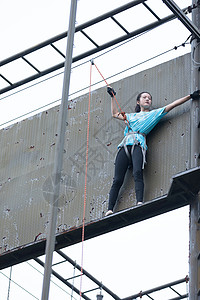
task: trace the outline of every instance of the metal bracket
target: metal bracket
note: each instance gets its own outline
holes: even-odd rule
[[[198,224],[200,224],[200,202],[198,200]],[[200,259],[200,254],[199,252],[198,259]]]
[[[184,13],[176,4],[173,0],[163,0],[163,1],[167,6],[178,18],[192,34],[194,34],[197,39],[200,40],[200,32],[199,30],[193,23]]]

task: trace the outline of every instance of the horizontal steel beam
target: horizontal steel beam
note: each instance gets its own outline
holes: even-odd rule
[[[146,32],[155,28],[172,20],[176,18],[174,14],[166,17],[134,31],[124,35],[116,39],[92,49],[77,56],[73,58],[73,63],[106,49],[119,43],[125,41],[138,35],[142,33]],[[64,62],[42,71],[15,83],[0,90],[0,94],[2,94],[22,85],[32,81],[50,73],[60,69],[64,67]]]
[[[177,17],[185,26],[191,33],[195,35],[195,37],[199,39],[200,41],[200,32],[198,28],[193,23],[183,12],[177,5],[173,0],[163,0],[163,1],[166,5]]]
[[[135,0],[128,3],[113,10],[86,22],[76,27],[75,32],[78,32],[83,30],[91,26],[109,18],[113,16],[130,8],[145,2],[146,0]],[[47,46],[60,40],[66,37],[67,37],[68,33],[67,31],[65,32],[60,34],[34,46],[21,52],[14,55],[1,61],[0,62],[0,67],[4,65],[22,57],[42,48]]]
[[[76,268],[80,271],[82,270],[83,275],[84,275],[94,282],[95,284],[99,286],[99,288],[100,288],[106,292],[116,300],[122,300],[119,297],[104,285],[93,276],[84,269],[82,269],[80,265],[79,265],[68,256],[66,254],[59,250],[55,251],[67,261],[70,263]],[[87,292],[83,292],[84,295]]]
[[[52,270],[52,274],[63,283],[66,285],[76,293],[79,295],[80,295],[80,290],[78,290],[75,286],[71,284],[58,273],[56,271]],[[34,260],[39,264],[44,267],[44,262],[39,259],[40,258],[35,258]],[[92,299],[86,296],[87,295],[82,295],[82,298],[86,300],[90,300]]]
[[[141,299],[144,295],[151,297],[148,295],[158,291],[168,288],[169,288],[176,285],[186,282],[188,282],[189,278],[187,277],[173,282],[167,283],[169,284],[162,285],[158,287],[154,288],[151,289],[146,291],[142,291],[134,295],[126,297],[120,300],[133,300],[140,297]],[[183,294],[185,295],[179,295],[181,296],[171,299],[172,300],[178,299],[183,299],[188,297],[188,294]],[[152,297],[151,299],[153,299]]]

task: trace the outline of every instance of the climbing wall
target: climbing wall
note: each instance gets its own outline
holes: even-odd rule
[[[57,141],[57,123],[59,112],[59,105],[0,131],[1,149],[0,166],[0,255],[5,254],[11,251],[16,252],[23,247],[31,246],[46,239],[50,208],[49,199],[53,189],[52,183],[55,148]],[[124,122],[111,118],[110,107],[110,97],[106,92],[106,88],[101,88],[92,92],[91,97],[90,131],[89,144],[86,217],[86,225],[94,221],[103,218],[107,208],[109,190],[112,182],[114,166],[114,159],[117,152],[117,146],[123,138]],[[147,140],[148,146],[147,163],[144,174],[145,178],[145,201],[150,201],[168,193],[172,176],[190,168],[190,103],[186,103],[170,112],[149,135]],[[69,101],[68,112],[68,125],[66,126],[64,159],[61,182],[61,190],[57,223],[57,235],[80,227],[82,223],[84,194],[86,147],[88,108],[88,94]],[[124,111],[129,112],[134,112],[136,95],[141,91],[149,91],[153,97],[153,108],[164,106],[174,100],[190,93],[190,55],[188,54],[121,80],[112,84],[117,93],[117,99]],[[128,170],[115,210],[118,211],[135,206],[136,201],[131,170]]]

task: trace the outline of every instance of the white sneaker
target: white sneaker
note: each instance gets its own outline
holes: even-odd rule
[[[108,210],[105,215],[106,216],[108,216],[114,213],[113,212],[112,210]]]
[[[137,205],[142,205],[143,203],[144,202],[139,202],[141,201],[137,202]]]

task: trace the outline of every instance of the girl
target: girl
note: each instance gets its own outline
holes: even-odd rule
[[[135,108],[135,113],[126,114],[122,112],[120,113],[117,108],[115,98],[115,92],[112,87],[108,87],[107,91],[111,97],[111,112],[113,117],[123,121],[125,120],[127,125],[124,132],[124,138],[118,146],[119,151],[118,151],[115,162],[115,169],[113,183],[109,195],[109,201],[108,210],[105,216],[107,216],[113,213],[113,209],[115,204],[127,170],[130,163],[132,163],[133,169],[133,175],[135,183],[135,189],[137,205],[141,205],[143,202],[144,187],[143,172],[147,147],[146,142],[146,136],[167,113],[174,108],[182,104],[192,98],[192,99],[196,100],[200,98],[200,90],[196,91],[192,94],[179,99],[159,109],[150,110],[152,102],[152,95],[148,92],[142,92],[138,95],[136,100],[137,104]]]

